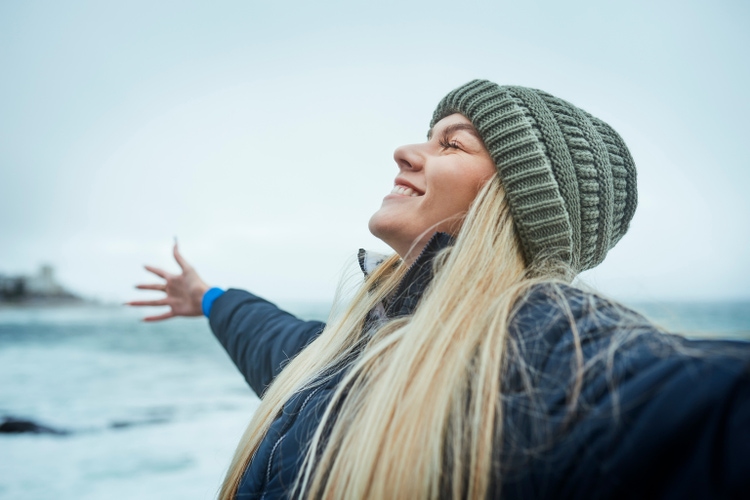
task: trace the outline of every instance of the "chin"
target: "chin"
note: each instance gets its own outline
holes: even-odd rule
[[[368,224],[368,228],[371,234],[381,240],[394,250],[398,252],[397,246],[397,242],[403,239],[403,221],[398,218],[389,217],[387,213],[383,213],[381,210],[371,216]]]
[[[377,212],[370,217],[368,224],[368,228],[371,234],[379,239],[383,239],[384,229],[383,224],[379,216],[379,212]],[[387,230],[385,230],[385,234],[387,234]]]

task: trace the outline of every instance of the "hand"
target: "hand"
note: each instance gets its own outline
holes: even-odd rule
[[[202,297],[210,287],[205,284],[193,267],[188,264],[181,255],[175,242],[173,250],[174,258],[182,270],[181,274],[175,275],[154,267],[146,265],[145,268],[150,272],[164,279],[166,283],[150,284],[140,284],[135,287],[142,290],[156,290],[166,292],[166,297],[156,300],[132,301],[125,304],[132,306],[170,306],[170,311],[163,314],[142,318],[146,321],[159,321],[178,316],[202,316]]]

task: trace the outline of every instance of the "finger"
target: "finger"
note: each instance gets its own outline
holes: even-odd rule
[[[169,301],[168,297],[163,299],[154,300],[140,301],[131,301],[126,303],[126,305],[133,306],[160,306],[169,305]]]
[[[175,259],[180,267],[183,271],[190,267],[186,260],[184,259],[179,251],[177,242],[176,239],[174,245],[173,250],[173,254]]]
[[[145,290],[149,290],[166,291],[166,285],[164,284],[140,284],[135,287],[137,289]]]
[[[148,265],[144,265],[145,269],[154,274],[164,279],[170,279],[168,278],[172,276],[171,275],[165,271]]]
[[[151,316],[143,318],[144,323],[145,322],[152,322],[159,321],[171,318],[175,316],[175,314],[171,311],[160,315],[152,316]]]

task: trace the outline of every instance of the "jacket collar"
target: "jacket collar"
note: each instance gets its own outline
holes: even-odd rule
[[[384,314],[387,318],[391,318],[413,314],[420,299],[433,277],[433,262],[436,255],[442,250],[453,245],[455,239],[447,233],[438,232],[433,235],[414,262],[410,265],[401,282],[392,295],[385,300],[383,308],[378,315]],[[358,260],[361,268],[366,278],[379,265],[383,263],[387,256],[382,254],[373,253],[360,249],[358,256]],[[379,311],[373,311],[376,315]]]

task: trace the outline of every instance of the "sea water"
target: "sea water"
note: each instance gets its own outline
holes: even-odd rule
[[[210,332],[206,318],[179,318],[159,323],[145,323],[138,321],[143,312],[125,308],[81,307],[46,309],[0,309],[0,422],[9,417],[32,421],[62,434],[0,434],[0,499],[203,499],[214,498],[237,443],[259,401]],[[298,308],[305,317],[325,318],[326,308]]]
[[[141,312],[124,308],[80,307],[49,309],[0,309],[0,419],[11,417],[33,421],[61,434],[0,434],[0,499],[214,499],[235,447],[259,401],[211,333],[205,318],[180,318],[153,324],[138,321]],[[694,336],[710,336],[750,340],[750,302],[635,304],[637,308],[671,331],[687,332]],[[324,319],[327,314],[325,305],[295,306],[290,309],[305,318]]]

